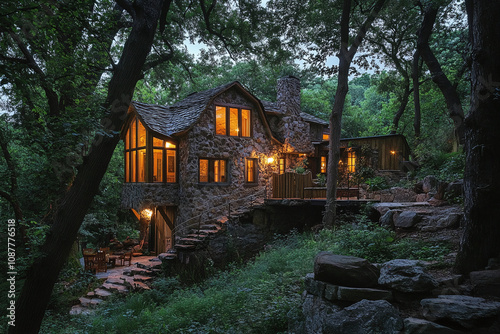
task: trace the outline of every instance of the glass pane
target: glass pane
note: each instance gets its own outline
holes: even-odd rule
[[[125,154],[125,182],[130,182],[130,170],[129,161],[130,163],[129,154],[131,153],[127,152]]]
[[[133,151],[129,154],[131,154],[131,182],[136,182],[136,160],[137,162],[136,157],[137,151]]]
[[[130,148],[135,148],[136,146],[136,120],[134,117],[134,119],[131,123],[130,129],[131,133],[131,144]]]
[[[242,109],[241,112],[241,136],[246,137],[250,137],[250,110],[244,109]]]
[[[172,143],[169,142],[165,142],[165,147],[168,148],[176,148],[176,145]]]
[[[146,167],[145,169],[146,154],[146,150],[144,149],[137,151],[138,157],[138,182],[145,182],[145,175]]]
[[[230,128],[229,135],[232,136],[238,136],[240,129],[239,131],[238,118],[238,109],[236,108],[230,108]]]
[[[209,164],[207,159],[200,159],[199,164],[199,182],[208,182],[208,170]]]
[[[321,156],[321,173],[326,173],[326,156]]]
[[[138,147],[141,147],[146,146],[146,130],[145,128],[139,120],[138,123]]]
[[[216,134],[221,135],[226,135],[226,108],[224,107],[216,106]]]
[[[215,160],[214,163],[214,182],[220,182],[220,167],[219,160]]]
[[[249,159],[248,161],[247,159],[247,182],[255,182],[254,173],[254,160]]]
[[[225,160],[220,160],[220,182],[226,182],[226,165]]]
[[[129,146],[130,144],[130,126],[129,129],[128,129],[124,140],[125,142],[125,149],[127,150],[131,147]]]
[[[356,160],[355,152],[351,151],[349,152],[348,153],[348,171],[349,173],[353,173],[355,172],[355,168]]]
[[[153,146],[158,147],[163,147],[164,143],[164,141],[158,138],[154,137],[153,138]]]
[[[284,174],[285,172],[285,159],[279,159],[279,174]]]
[[[166,151],[167,155],[167,182],[170,183],[175,183],[176,181],[176,151],[174,150],[168,150]]]
[[[163,150],[158,149],[154,149],[153,152],[153,182],[163,182]]]

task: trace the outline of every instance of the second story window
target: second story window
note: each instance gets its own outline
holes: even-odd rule
[[[236,107],[216,106],[215,109],[215,131],[217,135],[222,135],[238,137],[251,137],[251,113],[250,109]]]

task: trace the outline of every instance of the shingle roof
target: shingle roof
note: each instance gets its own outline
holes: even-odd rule
[[[265,101],[261,101],[264,107],[266,113],[273,114],[279,114],[283,115],[283,111],[279,108],[276,102]],[[300,115],[304,120],[311,123],[315,123],[328,126],[329,124],[328,122],[324,120],[310,114],[301,111]]]
[[[201,114],[215,97],[232,86],[240,83],[235,81],[209,90],[194,93],[189,95],[184,99],[170,106],[164,106],[152,104],[148,104],[134,101],[132,103],[140,118],[144,122],[146,127],[158,133],[166,136],[170,136],[187,130],[198,120]]]

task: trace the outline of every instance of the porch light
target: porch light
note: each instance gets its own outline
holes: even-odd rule
[[[391,155],[395,155],[396,153],[396,151],[392,150],[390,152]]]
[[[148,209],[144,209],[141,213],[141,216],[143,216],[148,219],[150,219],[151,218],[153,213],[152,210]]]
[[[273,157],[269,157],[268,159],[267,157],[267,163],[270,164],[274,162],[274,158]]]

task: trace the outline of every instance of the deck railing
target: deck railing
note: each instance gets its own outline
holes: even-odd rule
[[[272,198],[291,199],[289,198],[306,199],[326,198],[326,187],[314,183],[310,172],[303,174],[299,174],[292,172],[288,172],[281,174],[273,174],[272,179]],[[348,178],[337,183],[337,199],[359,199],[359,185]]]

